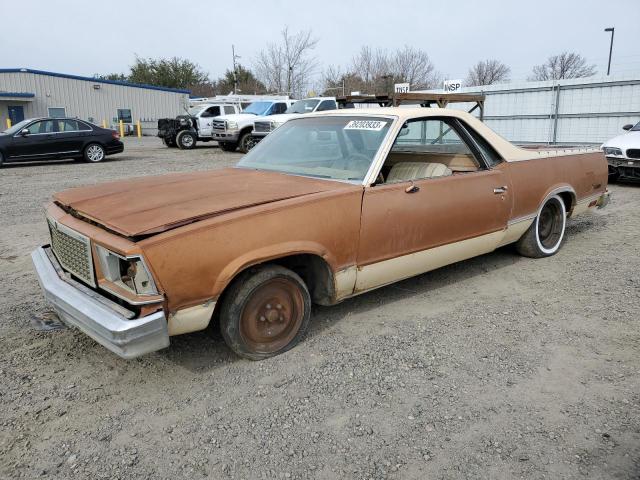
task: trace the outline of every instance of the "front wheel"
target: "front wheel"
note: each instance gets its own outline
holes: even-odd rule
[[[184,130],[178,133],[176,140],[177,144],[180,149],[193,149],[196,145],[196,136],[192,132]]]
[[[92,143],[87,146],[84,151],[84,161],[92,163],[97,163],[101,161],[105,158],[105,152],[104,148],[100,145],[95,143]]]
[[[255,141],[253,139],[251,132],[245,132],[240,138],[238,144],[238,148],[241,153],[246,153],[255,145]]]
[[[221,332],[228,346],[238,355],[253,360],[265,359],[285,352],[292,348],[302,339],[308,328],[310,321],[311,298],[307,287],[301,278],[293,271],[277,265],[266,265],[254,268],[243,273],[233,282],[224,298],[221,310],[220,323]]]
[[[540,258],[554,255],[559,249],[563,240],[566,226],[566,210],[564,202],[560,196],[554,195],[547,200],[529,228],[516,244],[516,249],[521,255],[533,258]]]
[[[0,152],[0,168],[1,168],[4,162],[4,157],[2,152]]]

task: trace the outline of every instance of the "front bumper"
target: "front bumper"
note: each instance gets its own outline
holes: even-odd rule
[[[622,157],[616,157],[606,156],[607,159],[609,174],[617,174],[621,177],[636,178],[640,178],[640,159],[633,159]]]
[[[31,255],[38,279],[46,300],[51,304],[58,315],[64,323],[77,328],[111,351],[123,358],[128,359],[165,348],[169,346],[169,337],[166,319],[163,310],[141,318],[133,319],[131,312],[72,279],[67,279],[55,257],[50,251],[50,247],[46,246],[34,250]]]
[[[239,140],[239,131],[233,131],[219,132],[214,130],[212,133],[212,137],[214,141],[221,142],[235,142]]]

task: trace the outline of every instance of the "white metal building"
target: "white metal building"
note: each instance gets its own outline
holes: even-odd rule
[[[21,68],[23,69],[0,69],[0,130],[6,128],[8,118],[13,124],[25,118],[40,117],[76,117],[101,125],[105,124],[114,128],[122,119],[125,124],[132,124],[140,120],[145,128],[155,129],[158,118],[173,117],[183,113],[188,105],[189,91],[78,76]]]
[[[640,76],[613,76],[608,76],[536,82],[509,83],[485,86],[463,87],[459,93],[479,93],[485,95],[484,120],[487,125],[509,140],[517,143],[590,144],[598,145],[606,140],[622,133],[622,125],[640,122]],[[466,105],[457,104],[451,108],[465,109]]]

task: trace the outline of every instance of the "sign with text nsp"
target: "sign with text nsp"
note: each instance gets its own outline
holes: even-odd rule
[[[457,79],[453,80],[444,80],[444,82],[443,89],[445,93],[454,93],[459,92],[462,86],[462,80],[460,79]]]

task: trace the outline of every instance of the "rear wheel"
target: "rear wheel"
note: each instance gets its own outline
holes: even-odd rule
[[[0,150],[0,169],[2,166],[4,161],[4,157],[2,152]]]
[[[97,163],[103,160],[105,156],[105,152],[104,148],[100,145],[96,143],[92,143],[85,148],[83,156],[85,161],[92,163]]]
[[[196,136],[192,132],[184,130],[178,133],[176,140],[177,144],[180,149],[193,149],[196,145]]]
[[[566,210],[564,202],[560,196],[554,195],[548,199],[540,210],[533,223],[516,244],[517,251],[522,255],[533,258],[539,258],[554,255],[559,249],[563,240],[566,226]]]
[[[219,142],[220,147],[223,151],[232,152],[236,151],[238,145],[234,142]]]
[[[301,278],[291,270],[275,265],[266,265],[251,269],[239,276],[230,287],[223,301],[220,319],[221,332],[228,346],[238,355],[253,360],[259,360],[271,357],[287,351],[296,345],[304,336],[309,326],[311,302],[309,291]]]

